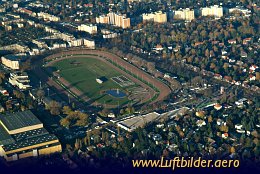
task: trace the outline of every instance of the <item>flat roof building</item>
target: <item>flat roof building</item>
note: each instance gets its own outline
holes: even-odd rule
[[[29,157],[43,155],[47,155],[53,153],[62,151],[61,145],[59,141],[55,135],[49,133],[43,126],[40,120],[30,111],[22,111],[24,112],[19,112],[11,114],[4,115],[0,114],[0,156],[5,158],[8,161],[13,161],[24,158]]]
[[[30,85],[30,80],[26,72],[22,72],[24,73],[10,73],[10,75],[9,80],[8,78],[10,84],[12,84],[12,85],[17,87],[22,90],[26,90],[32,87]]]
[[[156,12],[154,18],[154,22],[161,23],[166,23],[167,21],[167,14],[160,11],[158,12]]]
[[[135,116],[131,118],[118,122],[117,125],[123,129],[125,129],[127,131],[131,132],[138,128],[138,127],[142,127],[146,125],[146,124],[151,122],[159,118],[160,114],[159,114],[155,112],[151,112],[153,113],[149,113],[145,115],[143,115]]]
[[[96,34],[97,32],[97,26],[95,25],[90,24],[88,25],[82,24],[78,26],[78,30],[80,31],[84,31],[89,33],[92,34]]]
[[[119,14],[113,13],[115,12],[111,12],[106,15],[107,16],[102,15],[102,16],[96,18],[96,23],[101,23],[114,25],[120,27],[124,29],[127,28],[131,27],[130,18],[126,18],[126,15]]]
[[[205,7],[201,9],[201,12],[202,16],[214,16],[219,18],[223,16],[223,7],[216,5],[209,7]]]
[[[174,18],[177,19],[181,19],[185,20],[190,21],[194,19],[195,19],[195,17],[194,10],[187,8],[185,9],[181,9],[174,11]]]
[[[25,61],[26,60],[26,56],[19,55],[9,54],[11,55],[6,55],[1,57],[1,61],[3,65],[7,67],[15,70],[19,70],[21,67],[21,62]]]

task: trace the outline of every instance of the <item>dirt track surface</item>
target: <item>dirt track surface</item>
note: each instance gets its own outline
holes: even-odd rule
[[[90,50],[82,49],[80,50],[75,50],[63,51],[63,52],[51,55],[45,58],[46,61],[51,61],[45,66],[49,66],[56,62],[61,60],[70,58],[70,55],[73,55],[73,57],[82,55],[87,54],[92,54],[96,55],[98,59],[105,62],[113,68],[114,68],[121,73],[122,73],[128,77],[135,82],[136,82],[142,85],[143,87],[148,88],[154,92],[151,94],[155,95],[155,91],[150,87],[139,80],[133,77],[127,73],[106,60],[106,59],[110,59],[111,61],[124,68],[141,78],[145,81],[151,84],[157,88],[160,92],[159,95],[152,103],[163,100],[169,95],[171,91],[169,87],[157,79],[129,63],[127,62],[123,59],[111,53],[98,50]],[[59,81],[63,83],[65,86],[69,87],[70,90],[85,101],[89,102],[90,99],[86,97],[83,93],[76,88],[70,85],[71,84],[64,79],[60,77]],[[47,83],[50,84],[59,90],[61,90],[65,92],[58,84],[54,84],[55,82],[51,79],[49,77]],[[149,99],[148,95],[147,98],[143,100],[145,101]],[[62,57],[62,58],[55,59],[55,58],[63,56]],[[41,73],[45,73],[43,72],[38,72]]]

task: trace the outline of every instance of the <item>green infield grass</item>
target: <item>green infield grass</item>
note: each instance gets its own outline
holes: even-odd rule
[[[114,97],[103,92],[112,89],[118,89],[124,93],[128,87],[122,87],[110,78],[115,77],[122,76],[122,74],[109,66],[108,64],[99,60],[95,58],[91,55],[87,55],[83,58],[82,56],[72,57],[68,59],[61,60],[53,64],[51,68],[72,85],[82,92],[88,97],[97,102],[101,104],[116,105],[126,105],[129,101],[127,96],[120,98]],[[103,80],[103,83],[99,84],[95,79],[99,78]]]

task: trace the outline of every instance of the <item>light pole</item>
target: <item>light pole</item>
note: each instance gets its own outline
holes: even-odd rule
[[[51,89],[47,88],[48,96],[49,98],[49,90]]]
[[[40,90],[42,87],[41,83],[43,83],[41,81],[39,82],[40,86]]]
[[[119,112],[119,101],[117,101],[117,106],[118,104],[117,108],[118,106],[118,114]]]
[[[70,105],[70,95],[68,93],[68,99]]]

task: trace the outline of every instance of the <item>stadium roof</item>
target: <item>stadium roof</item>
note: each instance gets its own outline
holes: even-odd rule
[[[36,129],[20,133],[12,135],[12,136],[15,140],[16,141],[20,141],[31,138],[43,135],[45,135],[49,134],[45,128],[39,128],[41,129]]]
[[[6,152],[11,151],[17,149],[28,147],[41,144],[44,143],[56,140],[58,140],[56,136],[52,134],[43,134],[45,135],[41,135],[34,137],[30,137],[32,138],[25,139],[21,141],[17,141],[17,142],[11,144],[5,145],[2,147]]]
[[[124,120],[118,123],[118,125],[124,125],[122,126],[126,127],[131,130],[131,131],[136,129],[136,128],[144,126],[147,123],[149,123],[159,118],[160,116],[161,115],[155,112],[153,112],[145,115],[136,116],[129,119]]]
[[[9,130],[9,131],[18,129],[26,127],[31,126],[42,124],[40,120],[30,111],[22,111],[24,112],[19,112],[5,115],[1,115],[0,113],[0,120],[5,127],[5,128]]]
[[[13,138],[9,135],[5,129],[0,125],[0,146],[3,145],[5,145],[10,144],[15,142]]]

